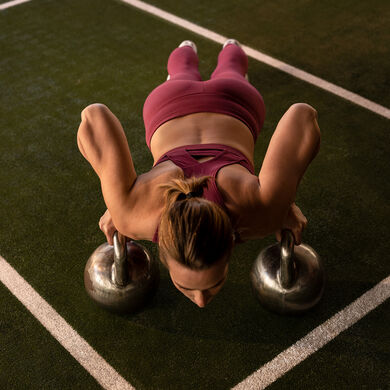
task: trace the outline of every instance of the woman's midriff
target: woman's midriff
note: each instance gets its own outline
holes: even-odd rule
[[[151,151],[155,164],[160,157],[169,151],[177,147],[188,145],[212,143],[226,145],[234,148],[243,153],[253,164],[254,142],[252,134],[249,129],[244,123],[237,119],[227,115],[215,113],[196,113],[172,119],[160,126],[153,135],[151,141]]]

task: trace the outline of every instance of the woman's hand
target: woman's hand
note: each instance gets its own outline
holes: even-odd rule
[[[113,236],[115,232],[117,230],[114,224],[110,213],[108,209],[106,211],[100,219],[99,223],[99,227],[104,234],[105,234],[107,241],[110,245],[113,245]]]
[[[281,231],[285,229],[291,230],[294,236],[296,245],[300,245],[302,241],[301,242],[302,231],[306,226],[308,221],[299,208],[295,203],[292,203],[287,214],[280,230],[276,232],[276,237],[279,242],[281,241]]]

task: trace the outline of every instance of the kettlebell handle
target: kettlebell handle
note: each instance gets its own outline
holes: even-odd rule
[[[128,283],[127,260],[126,237],[122,235],[119,237],[118,231],[115,231],[113,236],[114,256],[113,278],[113,282],[118,286],[124,287]]]
[[[281,232],[280,257],[280,266],[278,276],[280,279],[280,283],[283,288],[289,288],[293,284],[294,278],[295,268],[293,259],[294,251],[294,236],[291,230],[285,229]]]

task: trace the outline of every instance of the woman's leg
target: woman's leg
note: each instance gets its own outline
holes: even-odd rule
[[[198,58],[196,53],[192,47],[189,46],[177,47],[171,54],[170,54],[167,67],[169,76],[169,80],[186,80],[201,81],[201,77],[198,68]]]
[[[248,59],[244,51],[240,47],[235,44],[229,44],[223,48],[219,54],[217,67],[211,76],[211,79],[220,78],[232,78],[247,81],[245,77],[248,69]]]
[[[248,62],[248,57],[240,46],[238,42],[234,40],[228,40],[219,54],[217,66],[211,76],[211,80],[205,82],[207,93],[226,94],[231,97],[230,103],[236,104],[239,108],[243,122],[246,123],[252,134],[255,142],[260,132],[264,122],[265,114],[265,108],[263,98],[257,89],[249,83],[247,78]],[[236,111],[236,108],[230,108],[232,113]]]

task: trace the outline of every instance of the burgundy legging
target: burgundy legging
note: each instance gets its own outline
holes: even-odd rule
[[[143,112],[146,134],[146,141],[149,147],[152,136],[159,126],[170,119],[197,112],[213,112],[225,114],[238,118],[246,124],[252,133],[255,141],[260,131],[264,121],[265,111],[263,99],[259,92],[244,78],[248,68],[248,58],[242,49],[236,45],[230,43],[219,53],[217,66],[211,76],[210,80],[202,81],[198,68],[198,57],[192,48],[187,46],[177,48],[170,54],[167,67],[170,80],[165,82],[153,90],[145,101]]]
[[[236,45],[232,44],[227,46],[219,53],[217,66],[209,79],[222,78],[233,78],[247,82],[245,78],[248,68],[248,60],[246,55],[243,50]],[[188,80],[201,81],[201,77],[198,68],[198,59],[197,55],[191,47],[185,46],[180,48],[176,48],[171,54],[169,58],[167,67],[170,80]]]

